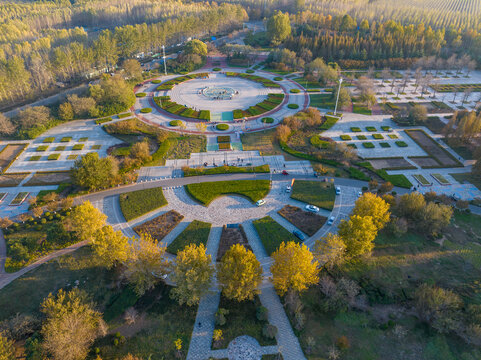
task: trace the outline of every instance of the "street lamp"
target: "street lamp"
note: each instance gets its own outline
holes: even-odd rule
[[[335,116],[337,115],[337,111],[339,96],[342,83],[343,80],[342,77],[339,80],[339,86],[336,102],[334,114]]]
[[[165,47],[165,45],[162,45],[163,54],[164,70],[165,75],[167,75],[166,62]]]

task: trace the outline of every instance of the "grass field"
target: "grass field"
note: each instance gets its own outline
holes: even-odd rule
[[[238,181],[224,181],[216,182],[198,183],[190,184],[185,186],[187,193],[191,195],[196,200],[205,205],[209,205],[213,200],[222,195],[233,194],[244,196],[253,202],[255,202],[265,197],[268,193],[270,189],[270,185],[269,180],[242,180]]]
[[[260,166],[253,167],[241,166],[243,167],[235,166],[220,166],[212,168],[193,168],[183,169],[184,175],[186,177],[204,175],[226,174],[235,173],[269,173],[270,171],[269,165],[265,164]]]
[[[255,220],[253,223],[266,251],[269,256],[277,249],[282,242],[286,242],[291,241],[299,242],[299,239],[292,234],[287,230],[275,221],[269,216],[259,219]]]
[[[301,201],[307,204],[315,205],[328,210],[332,210],[334,206],[335,198],[335,192],[334,185],[317,181],[310,181],[298,180],[294,182],[292,190],[291,198]]]
[[[119,198],[121,210],[126,220],[129,221],[168,204],[163,194],[162,188],[153,188],[151,189],[140,190],[121,194]]]
[[[306,89],[318,89],[321,87],[319,83],[320,82],[313,81],[309,81],[303,77],[293,78],[294,82],[295,81],[305,88]]]
[[[313,107],[329,109],[334,109],[335,106],[334,101],[331,94],[309,94],[310,100],[310,106]]]
[[[241,139],[243,147],[243,150],[247,151],[252,150],[256,150],[260,151],[261,155],[284,155],[287,160],[296,160],[298,159],[284,152],[281,148],[277,140],[275,135],[276,131],[275,129],[271,129],[262,131],[250,133],[245,133],[241,135]]]
[[[211,227],[211,223],[202,222],[197,220],[193,220],[182,233],[178,235],[171,244],[166,248],[169,253],[175,254],[184,249],[187,245],[194,244],[198,245],[202,244],[206,244],[208,239]]]

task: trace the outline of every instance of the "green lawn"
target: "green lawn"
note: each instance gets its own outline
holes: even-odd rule
[[[129,221],[156,209],[166,205],[167,201],[163,194],[162,188],[155,188],[135,191],[122,194],[119,196],[121,210],[126,220]]]
[[[211,227],[211,223],[202,222],[197,220],[193,220],[182,233],[177,236],[174,240],[167,248],[168,253],[176,254],[187,246],[193,243],[197,245],[203,244],[206,245],[209,235]]]
[[[222,326],[216,326],[216,329],[221,329],[223,332],[223,339],[216,348],[227,348],[228,344],[238,336],[247,335],[252,337],[259,341],[261,346],[276,345],[276,339],[267,339],[262,334],[262,330],[264,323],[260,321],[256,318],[256,309],[261,305],[259,299],[257,298],[253,301],[248,301],[238,302],[229,300],[223,297],[221,297],[219,308],[227,309],[230,313],[226,315],[226,324]]]
[[[269,216],[259,219],[255,220],[253,223],[268,255],[270,256],[279,246],[282,242],[286,242],[291,241],[299,242],[299,239],[275,221]]]
[[[243,150],[247,151],[254,150],[259,150],[262,155],[284,155],[287,161],[294,160],[298,160],[297,158],[286,153],[282,150],[276,137],[276,129],[268,129],[270,130],[258,131],[260,132],[245,133],[241,135],[241,139],[243,147]]]
[[[353,113],[361,114],[366,115],[372,115],[372,110],[367,108],[365,105],[355,104],[353,104]]]
[[[319,82],[311,81],[309,81],[303,77],[293,78],[294,82],[295,81],[305,88],[306,89],[319,89],[320,87],[320,86]]]
[[[247,197],[250,201],[255,202],[265,197],[269,192],[270,188],[270,184],[269,180],[242,180],[238,181],[223,181],[215,182],[197,183],[186,185],[185,187],[188,193],[195,199],[204,205],[208,205],[215,199],[220,196],[230,194],[235,194]]]
[[[334,206],[335,198],[335,192],[334,185],[329,183],[325,183],[317,181],[313,181],[295,180],[292,190],[291,198],[301,201],[308,204],[315,205],[323,209],[332,210]]]
[[[335,103],[333,99],[331,94],[309,94],[310,100],[310,104],[308,104],[312,107],[324,108],[329,109],[334,109],[335,105]]]

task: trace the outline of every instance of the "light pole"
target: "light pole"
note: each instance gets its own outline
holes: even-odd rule
[[[337,115],[337,111],[339,96],[342,83],[343,80],[342,77],[339,80],[339,86],[336,102],[334,115],[336,116]]]
[[[165,75],[167,75],[166,62],[165,47],[165,45],[162,45],[163,54],[164,70]]]

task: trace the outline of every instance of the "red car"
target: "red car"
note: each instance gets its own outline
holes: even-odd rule
[[[289,173],[285,170],[283,170],[282,173],[282,175],[289,175]]]

